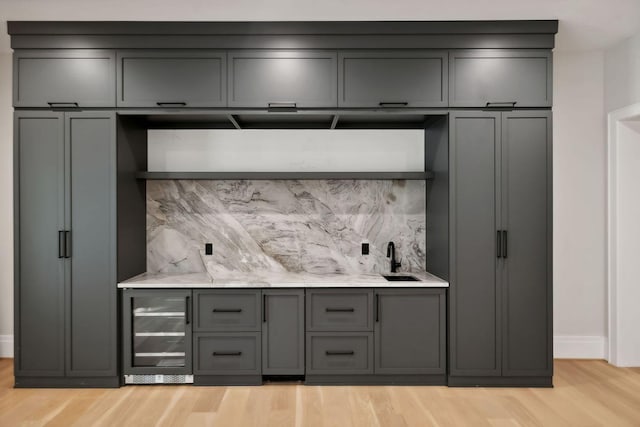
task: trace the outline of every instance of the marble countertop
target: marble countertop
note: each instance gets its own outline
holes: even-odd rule
[[[388,281],[380,274],[323,274],[258,272],[252,273],[239,272],[218,276],[213,278],[206,273],[176,274],[159,274],[144,273],[117,284],[119,288],[323,288],[346,287],[383,287],[387,288],[446,287],[450,286],[447,282],[427,272],[419,272],[411,273],[399,272],[394,275],[410,275],[416,277],[419,281]]]

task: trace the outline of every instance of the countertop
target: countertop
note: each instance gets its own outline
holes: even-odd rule
[[[388,281],[379,274],[324,274],[259,272],[251,273],[239,272],[237,273],[227,273],[213,278],[206,273],[176,274],[168,274],[160,273],[156,274],[146,273],[141,274],[118,284],[118,288],[325,288],[350,287],[418,288],[433,287],[448,287],[449,283],[427,272],[399,272],[394,275],[410,275],[416,277],[420,281]]]

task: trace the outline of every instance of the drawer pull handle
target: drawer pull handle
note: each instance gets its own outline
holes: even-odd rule
[[[76,102],[47,102],[48,105],[52,108],[79,108],[79,104]]]
[[[379,106],[382,107],[397,107],[408,106],[408,102],[379,102]]]
[[[268,105],[268,110],[285,111],[293,111],[297,110],[297,103],[295,102],[269,102]]]
[[[353,351],[327,351],[325,352],[327,356],[334,356],[349,355],[353,355],[356,353]]]
[[[216,313],[238,313],[242,312],[242,309],[238,309],[213,309],[213,312]]]
[[[243,352],[239,351],[232,351],[224,352],[226,351],[222,351],[218,352],[213,352],[213,356],[241,356]]]
[[[181,107],[187,106],[187,103],[185,102],[157,102],[157,105],[163,107],[178,107],[183,106]]]
[[[326,308],[326,312],[353,312],[355,311],[354,308],[328,308],[330,307]]]
[[[485,108],[506,108],[511,107],[509,108],[514,108],[517,103],[517,101],[497,101],[495,102],[486,102]]]

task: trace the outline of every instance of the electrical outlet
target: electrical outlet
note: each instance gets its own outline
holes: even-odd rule
[[[211,243],[206,243],[205,246],[205,254],[208,255],[212,255],[213,253],[213,244]]]
[[[368,255],[369,253],[369,243],[362,243],[362,255]]]

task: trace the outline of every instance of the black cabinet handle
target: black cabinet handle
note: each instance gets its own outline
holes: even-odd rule
[[[71,231],[65,230],[67,231],[64,231],[65,238],[64,239],[64,257],[67,258],[71,258]]]
[[[65,243],[64,234],[65,232],[59,229],[58,234],[58,258],[64,258],[65,254]]]
[[[379,102],[379,106],[384,107],[397,107],[408,106],[408,102]]]
[[[185,321],[186,325],[189,325],[191,323],[191,319],[190,300],[190,296],[186,296],[185,301]]]
[[[213,356],[241,356],[243,352],[239,351],[217,351],[212,353]]]
[[[268,109],[277,110],[296,110],[297,108],[297,103],[295,102],[268,102]]]
[[[76,102],[47,102],[48,105],[52,108],[78,108],[79,106],[80,105]]]
[[[497,101],[495,102],[486,102],[485,108],[515,108],[517,101]]]
[[[263,323],[267,321],[267,315],[266,298],[266,294],[263,294]]]
[[[214,308],[212,311],[212,312],[217,313],[238,313],[242,312],[242,309],[239,308],[235,309],[222,309]]]
[[[508,235],[506,230],[503,230],[503,243],[502,247],[503,251],[502,253],[503,258],[507,258],[508,239]]]
[[[502,254],[502,231],[500,230],[497,231],[496,244],[496,248],[497,258],[501,258]]]
[[[379,294],[376,294],[375,297],[375,321],[378,322],[379,322],[380,316],[380,309]]]
[[[353,312],[355,311],[354,308],[334,308],[328,307],[324,310],[327,312]]]
[[[327,356],[332,356],[349,355],[353,355],[355,354],[354,351],[329,351],[329,350],[325,352]]]
[[[187,106],[187,103],[185,102],[158,102],[156,103],[158,106],[165,107],[172,107]]]

